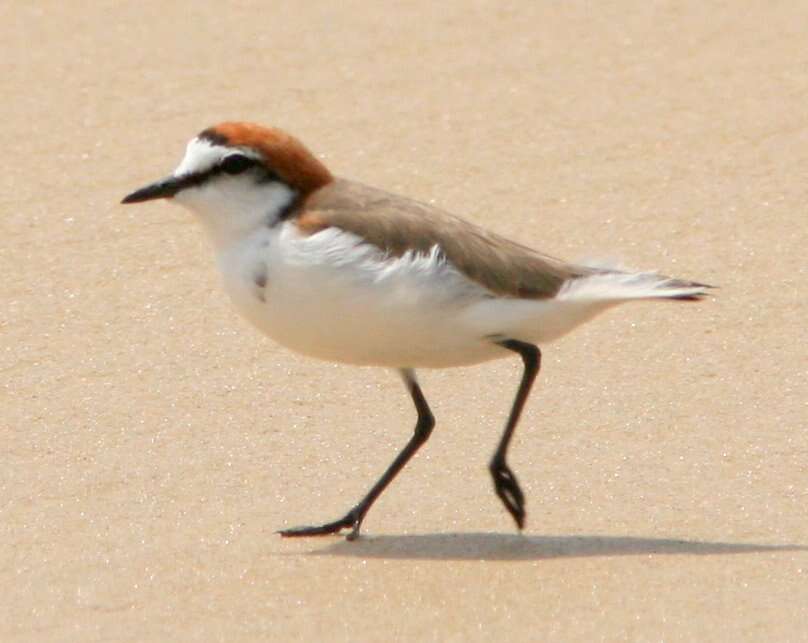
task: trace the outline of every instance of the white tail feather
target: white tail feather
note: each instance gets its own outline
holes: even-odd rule
[[[700,283],[677,280],[652,272],[626,273],[628,272],[601,272],[570,280],[562,288],[557,296],[558,300],[577,301],[611,301],[615,302],[638,299],[664,298],[681,299],[696,299],[707,294],[708,286]]]

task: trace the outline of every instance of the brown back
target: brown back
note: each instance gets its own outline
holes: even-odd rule
[[[422,254],[428,252],[437,244],[448,260],[469,278],[499,296],[536,299],[553,297],[567,279],[590,273],[591,269],[570,265],[487,231],[467,221],[426,204],[347,180],[338,179],[309,195],[295,222],[304,233],[312,234],[329,227],[336,227],[355,234],[393,256],[401,256],[410,249]]]

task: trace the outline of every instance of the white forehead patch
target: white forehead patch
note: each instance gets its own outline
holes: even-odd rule
[[[184,157],[174,172],[174,176],[203,173],[217,165],[224,157],[237,151],[241,154],[256,159],[260,158],[258,154],[248,148],[232,147],[211,143],[210,141],[196,137],[188,143]]]

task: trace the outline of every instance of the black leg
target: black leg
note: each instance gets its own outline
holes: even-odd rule
[[[434,418],[411,369],[402,369],[400,373],[411,395],[418,414],[414,435],[381,477],[362,500],[342,518],[336,521],[318,526],[302,527],[283,530],[278,533],[285,537],[296,537],[326,535],[340,532],[343,529],[352,529],[346,539],[353,540],[358,537],[361,524],[370,507],[431,434],[435,423]]]
[[[524,528],[525,512],[524,495],[520,488],[516,477],[506,462],[506,455],[509,444],[534,381],[539,371],[541,362],[541,352],[536,346],[515,340],[496,342],[501,346],[517,353],[521,356],[524,364],[524,369],[521,381],[504,432],[489,466],[494,483],[496,493],[514,519],[519,529]]]

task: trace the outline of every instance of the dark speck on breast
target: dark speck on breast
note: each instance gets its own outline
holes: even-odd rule
[[[267,283],[267,266],[263,263],[255,267],[252,277],[254,285],[256,286],[255,295],[260,301],[265,302],[266,300],[266,295],[265,290]]]

